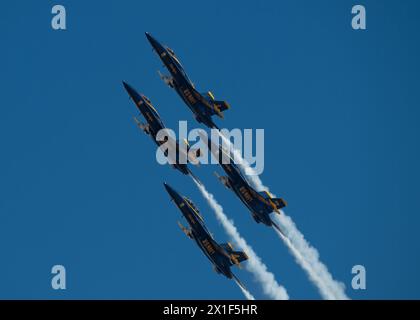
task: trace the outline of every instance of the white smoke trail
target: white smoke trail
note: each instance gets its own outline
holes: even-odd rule
[[[282,211],[280,216],[276,215],[273,220],[279,224],[281,229],[283,230],[287,238],[276,231],[279,236],[284,242],[292,254],[294,255],[297,262],[307,273],[311,281],[318,289],[323,298],[331,300],[345,300],[349,299],[345,293],[345,287],[343,283],[334,280],[326,265],[320,261],[318,251],[308,243],[301,232],[297,228],[293,220]]]
[[[262,191],[264,190],[269,191],[267,187],[265,187],[259,177],[255,172],[251,166],[249,164],[242,156],[240,152],[236,149],[235,149],[233,144],[220,132],[219,131],[219,135],[222,139],[225,146],[229,147],[230,151],[233,155],[235,163],[238,164],[241,169],[245,174],[251,178],[249,182],[251,183],[252,187],[256,189],[258,191]]]
[[[307,256],[313,255],[317,257],[318,255],[317,251],[310,246],[310,250],[315,250],[304,258],[300,252],[304,250],[297,250],[288,237],[286,237],[280,232],[276,228],[272,228],[285,244],[291,253],[295,258],[296,261],[308,275],[311,281],[318,289],[321,295],[324,299],[331,300],[340,299],[334,292],[325,282],[324,277],[320,276],[311,263],[307,262]],[[275,219],[281,226],[282,224],[276,216]],[[325,267],[321,262],[319,268]],[[321,270],[324,272],[326,271],[329,275],[328,270]],[[285,228],[281,229],[289,230]]]
[[[234,280],[235,282],[238,286],[248,301],[249,300],[255,300],[254,296],[246,289],[239,283],[238,282],[235,278]]]
[[[200,191],[214,211],[217,218],[236,245],[246,252],[249,257],[249,259],[246,264],[246,268],[249,272],[253,273],[256,279],[261,285],[265,294],[274,299],[279,300],[285,300],[289,299],[286,289],[277,283],[272,273],[268,271],[266,266],[252,248],[252,247],[248,245],[246,241],[239,233],[232,220],[228,219],[226,215],[224,214],[223,209],[220,204],[218,204],[213,195],[208,192],[203,185],[199,183],[194,179],[193,180]]]
[[[280,216],[276,215],[274,217],[275,222],[277,221],[287,238],[285,238],[277,229],[273,228],[286,245],[298,263],[308,275],[310,280],[318,289],[321,295],[325,299],[335,299],[344,300],[349,299],[345,293],[345,287],[343,283],[334,280],[328,269],[319,259],[319,252],[308,243],[301,232],[297,228],[293,220],[282,211]],[[222,139],[230,148],[239,166],[247,175],[252,186],[258,191],[269,190],[262,182],[260,178],[255,173],[248,163],[242,156],[239,151],[234,148],[230,141],[220,133]]]

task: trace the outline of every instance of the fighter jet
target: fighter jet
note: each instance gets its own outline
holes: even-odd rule
[[[231,266],[236,265],[240,268],[240,263],[248,259],[248,257],[245,252],[239,251],[234,251],[232,245],[229,243],[224,243],[220,244],[216,242],[209,230],[205,226],[204,221],[199,211],[192,201],[186,197],[182,196],[170,186],[168,184],[164,183],[166,190],[187,221],[190,227],[186,229],[178,220],[178,224],[183,232],[190,238],[194,240],[213,265],[214,270],[218,273],[223,275],[230,279],[234,279],[243,287],[241,283],[231,271]]]
[[[197,91],[193,83],[189,78],[179,60],[176,56],[173,50],[168,47],[161,44],[148,33],[146,31],[146,36],[154,49],[172,76],[163,75],[159,72],[161,79],[170,87],[174,89],[192,111],[197,121],[204,124],[210,128],[217,128],[212,119],[213,114],[223,118],[223,111],[229,108],[229,104],[225,101],[220,101],[216,100],[211,92],[201,93]]]
[[[210,151],[228,176],[220,176],[215,172],[216,176],[224,186],[233,191],[251,212],[252,216],[257,223],[262,223],[268,226],[272,226],[284,235],[283,231],[280,228],[270,217],[270,213],[275,212],[280,215],[280,209],[287,205],[286,201],[281,198],[273,198],[268,191],[258,192],[250,185],[246,178],[242,173],[240,169],[234,161],[229,151],[223,149],[222,145],[217,146],[208,138],[201,133],[200,136],[202,141],[206,143]]]
[[[145,96],[139,93],[127,83],[123,81],[123,85],[130,97],[136,105],[138,109],[143,115],[147,122],[146,124],[142,123],[137,117],[133,118],[137,126],[148,135],[150,135],[154,142],[160,147],[166,142],[165,146],[168,147],[164,152],[165,156],[172,160],[170,162],[173,167],[186,175],[190,174],[195,178],[186,163],[181,163],[176,158],[180,159],[180,156],[183,152],[183,159],[185,159],[189,162],[195,165],[199,164],[197,157],[200,157],[199,149],[196,150],[189,147],[188,141],[184,141],[186,148],[181,148],[178,141],[166,135],[166,140],[158,141],[156,137],[159,131],[166,128],[156,110],[149,99]],[[173,154],[176,159],[171,159]],[[169,152],[169,150],[175,150],[175,152]]]

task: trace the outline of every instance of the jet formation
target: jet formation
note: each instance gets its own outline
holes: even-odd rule
[[[246,288],[232,272],[231,267],[235,265],[240,267],[242,262],[248,260],[247,253],[240,251],[235,251],[230,243],[218,243],[206,227],[204,220],[198,209],[191,200],[177,192],[168,183],[163,184],[171,199],[176,205],[190,227],[184,227],[179,221],[178,223],[183,232],[195,242],[212,264],[215,271],[230,279],[234,279],[241,287]],[[169,87],[173,88],[192,112],[196,120],[209,128],[219,129],[213,120],[213,116],[224,117],[223,112],[230,108],[228,102],[216,100],[211,92],[200,93],[190,79],[173,50],[157,41],[153,36],[146,32],[146,38],[171,75],[162,75],[159,71],[159,76]],[[241,170],[235,163],[230,151],[214,145],[211,139],[201,136],[201,140],[205,142],[212,155],[217,159],[220,166],[225,172],[227,176],[221,176],[216,173],[217,178],[238,197],[250,212],[255,221],[274,228],[283,233],[270,217],[271,213],[281,214],[280,209],[286,206],[285,199],[272,197],[268,191],[258,192],[250,184]],[[193,174],[187,164],[199,165],[200,149],[195,150],[189,146],[188,141],[184,141],[185,148],[180,146],[180,142],[167,135],[163,141],[157,139],[158,133],[166,128],[156,109],[145,95],[139,93],[131,86],[123,80],[123,85],[129,96],[147,122],[143,124],[138,118],[134,117],[137,126],[154,140],[158,147],[167,146],[174,152],[168,152],[168,149],[164,150],[164,155],[169,158],[174,154],[176,159],[170,159],[171,165],[183,174],[192,176],[197,182],[201,183]],[[179,163],[180,156],[188,160],[187,163]]]

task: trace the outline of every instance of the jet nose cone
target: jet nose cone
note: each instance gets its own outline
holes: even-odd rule
[[[165,182],[164,185],[166,190],[171,197],[171,198],[177,202],[179,202],[182,197],[170,186]]]
[[[171,196],[176,193],[174,189],[169,185],[168,185],[165,181],[164,186],[167,191]]]
[[[149,32],[145,32],[145,34],[148,40],[150,41],[154,40],[152,36],[151,36]]]
[[[154,50],[155,50],[159,53],[163,51],[164,51],[164,47],[152,36],[147,32],[145,32],[145,34],[148,40],[152,46]]]
[[[154,43],[155,41],[155,39],[147,32],[145,32],[146,37],[150,43]]]
[[[131,92],[133,91],[130,85],[124,81],[122,81],[123,85],[126,90],[126,91]]]
[[[122,81],[123,85],[125,89],[131,98],[138,100],[140,99],[140,95],[138,94],[136,90],[127,83],[124,81]]]

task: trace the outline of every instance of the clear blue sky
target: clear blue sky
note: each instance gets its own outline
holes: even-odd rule
[[[420,298],[419,183],[420,179],[419,78],[419,3],[415,1],[294,1],[255,2],[139,1],[58,1],[67,8],[67,31],[54,31],[51,27],[51,1],[24,1],[3,3],[0,10],[1,49],[0,54],[0,298],[217,298],[242,299],[242,294],[234,284],[213,272],[206,258],[178,228],[179,213],[161,185],[164,180],[191,198],[201,209],[209,227],[220,242],[228,239],[212,212],[191,181],[174,170],[156,163],[153,142],[135,127],[130,118],[137,113],[120,82],[124,79],[149,97],[157,108],[167,126],[176,127],[178,120],[188,120],[191,128],[199,126],[178,96],[163,84],[156,72],[162,66],[143,34],[148,31],[175,50],[199,90],[212,90],[217,99],[227,100],[232,105],[219,125],[229,128],[265,128],[265,169],[262,178],[272,191],[289,201],[287,211],[310,242],[316,247],[335,278],[344,281],[350,298]],[[219,167],[192,168],[214,194],[249,242],[294,299],[320,298],[319,294],[272,231],[255,223],[238,199],[220,185],[212,173]],[[67,269],[67,291],[55,291],[50,288],[51,266],[62,263]],[[351,30],[351,7],[357,3],[365,3],[367,11],[367,31]],[[351,267],[361,263],[367,268],[367,290],[363,292],[351,290]],[[264,298],[259,286],[245,270],[236,272],[256,298]]]

